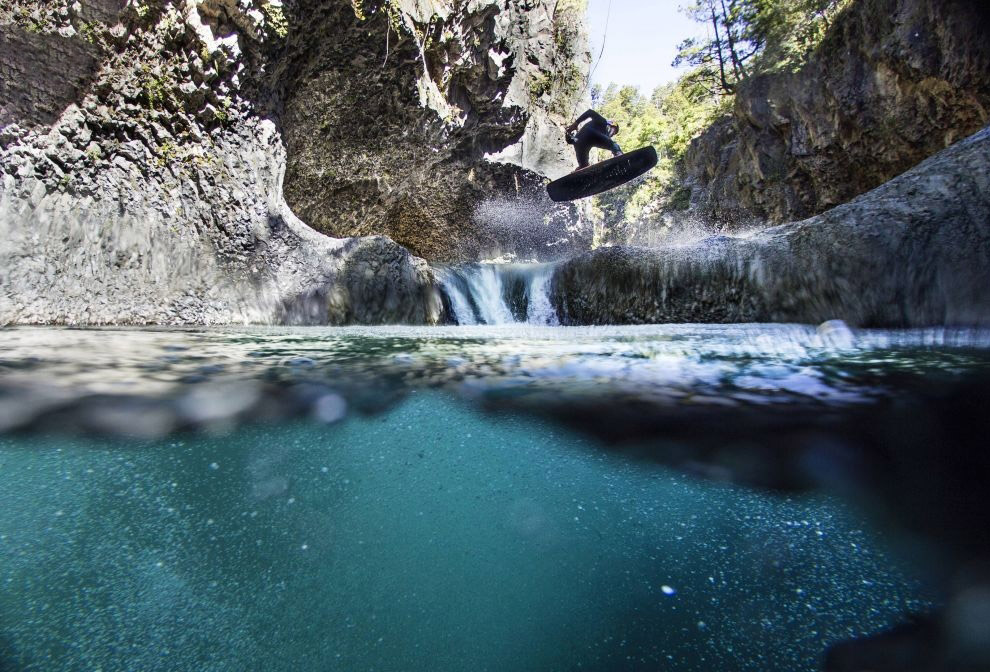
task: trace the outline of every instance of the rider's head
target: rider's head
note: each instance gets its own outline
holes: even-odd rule
[[[618,134],[619,130],[618,124],[613,121],[608,120],[608,134],[611,138]]]

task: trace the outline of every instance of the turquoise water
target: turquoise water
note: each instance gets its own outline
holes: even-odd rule
[[[987,357],[978,336],[938,332],[826,334],[805,327],[675,328],[515,332],[400,330],[91,331],[12,330],[0,350],[0,413],[11,430],[0,442],[0,670],[818,670],[827,645],[888,627],[939,602],[921,567],[870,515],[826,491],[789,495],[700,478],[611,451],[595,439],[521,408],[533,400],[635,399],[667,414],[691,407],[860,407],[897,393],[889,374],[922,379],[982,368]],[[518,403],[491,413],[484,400],[508,391]]]
[[[427,392],[383,415],[355,419],[327,428],[304,423],[241,430],[221,438],[193,437],[130,445],[63,439],[6,440],[2,445],[0,509],[3,634],[17,669],[188,670],[555,670],[578,669],[815,670],[825,644],[882,627],[925,605],[921,587],[860,519],[834,500],[820,497],[787,498],[711,484],[603,454],[586,440],[544,423],[483,415],[443,396]]]

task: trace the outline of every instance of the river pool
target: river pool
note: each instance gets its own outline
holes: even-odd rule
[[[592,328],[547,327],[140,329],[5,329],[0,350],[0,670],[816,670],[832,643],[881,630],[941,605],[936,546],[919,553],[919,531],[907,532],[870,504],[877,457],[857,441],[862,428],[911,399],[985,375],[990,364],[990,336],[963,330],[855,331],[833,322],[819,328],[796,325],[693,325]]]

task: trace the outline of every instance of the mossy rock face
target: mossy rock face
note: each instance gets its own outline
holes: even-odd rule
[[[692,143],[681,166],[693,192],[692,208],[724,226],[757,221],[778,223],[821,213],[887,181],[990,123],[990,5],[964,0],[858,0],[836,19],[822,44],[800,71],[765,74],[746,80],[737,93],[731,132],[718,123]]]
[[[326,3],[309,0],[300,2],[289,18],[289,40],[283,59],[286,96],[281,121],[287,148],[286,199],[295,212],[318,230],[334,236],[385,234],[431,261],[471,260],[488,254],[501,243],[475,211],[493,199],[525,198],[539,211],[530,221],[520,222],[516,232],[532,231],[536,238],[514,240],[513,253],[537,257],[547,221],[559,222],[562,209],[544,197],[538,177],[521,167],[486,161],[486,157],[532,136],[531,129],[564,125],[550,119],[552,106],[561,99],[557,80],[548,74],[562,50],[581,51],[572,43],[582,35],[573,28],[562,30],[551,18],[556,3],[546,0],[525,4],[482,1],[458,9],[450,2],[394,3],[387,12],[368,3]],[[292,25],[295,15],[309,32],[335,36],[333,40],[315,41],[299,32],[295,38]],[[571,250],[586,244],[561,225],[555,232],[556,240],[571,241]],[[584,70],[569,61],[566,72],[574,80]]]

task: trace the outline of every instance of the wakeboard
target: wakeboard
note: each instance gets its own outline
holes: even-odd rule
[[[571,173],[548,184],[547,191],[550,198],[555,202],[570,201],[595,195],[616,187],[644,174],[657,164],[658,158],[654,147],[648,146],[591,165]]]

